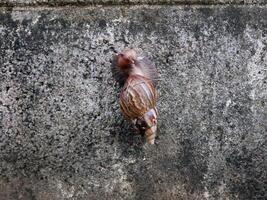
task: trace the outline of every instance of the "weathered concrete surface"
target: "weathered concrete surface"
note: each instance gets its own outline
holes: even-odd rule
[[[0,7],[1,5],[8,6],[37,6],[43,5],[50,6],[55,6],[76,5],[80,6],[89,5],[94,5],[98,4],[103,5],[132,5],[149,4],[153,5],[157,4],[164,5],[168,5],[187,4],[192,5],[199,4],[203,5],[204,4],[210,5],[219,4],[219,5],[226,4],[239,5],[260,4],[266,4],[267,0],[1,0],[0,3]]]
[[[234,6],[213,7],[197,6],[152,6],[116,7],[104,7],[47,9],[41,8],[13,10],[2,8],[0,12],[0,93],[0,199],[42,199],[215,199],[266,199],[267,179],[266,145],[267,113],[266,105],[267,33],[267,6],[251,6],[242,7]],[[142,138],[132,133],[128,123],[122,118],[118,104],[119,89],[112,78],[110,67],[110,61],[115,52],[122,50],[126,46],[137,47],[154,60],[162,76],[159,105],[160,118],[159,123],[159,135],[154,146],[143,145]]]

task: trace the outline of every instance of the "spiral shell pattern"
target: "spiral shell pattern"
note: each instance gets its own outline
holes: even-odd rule
[[[121,92],[120,97],[120,106],[123,113],[127,119],[131,120],[142,117],[145,113],[156,106],[157,97],[157,93],[155,88],[151,80],[139,75],[133,75],[128,78]]]

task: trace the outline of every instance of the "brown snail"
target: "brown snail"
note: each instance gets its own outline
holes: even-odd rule
[[[132,49],[128,49],[121,53],[116,56],[113,70],[115,77],[118,81],[123,86],[122,90],[120,94],[120,106],[123,113],[125,117],[133,123],[136,130],[140,133],[145,135],[146,139],[149,144],[154,144],[156,134],[157,126],[157,120],[158,112],[156,106],[157,99],[158,97],[156,89],[156,85],[158,80],[158,74],[154,64],[148,59],[144,57],[137,57],[136,51]]]

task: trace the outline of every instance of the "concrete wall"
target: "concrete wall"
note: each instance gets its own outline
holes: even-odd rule
[[[52,7],[31,0],[23,2],[36,2],[30,7],[26,7],[18,1],[9,1],[11,7],[0,7],[0,186],[0,199],[46,200],[61,199],[184,199],[212,199],[266,199],[267,183],[266,141],[267,117],[266,101],[267,97],[267,6],[261,1],[262,5],[253,5],[234,5],[149,5],[129,6],[125,5],[103,6]],[[154,60],[161,75],[159,89],[160,97],[158,105],[160,114],[158,135],[155,146],[144,145],[143,139],[138,135],[134,134],[129,124],[122,117],[118,103],[119,88],[113,80],[110,68],[112,56],[117,52],[128,46],[136,48]],[[204,1],[195,1],[200,4]]]

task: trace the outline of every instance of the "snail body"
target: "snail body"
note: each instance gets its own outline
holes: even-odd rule
[[[157,82],[158,76],[156,69],[152,62],[147,59],[138,59],[136,52],[133,50],[128,50],[123,53],[118,55],[116,59],[117,63],[117,80],[124,85],[120,94],[120,105],[122,112],[126,119],[132,122],[136,130],[140,133],[145,135],[148,144],[154,144],[156,134],[157,126],[157,120],[158,112],[156,106],[158,95],[155,87]]]

